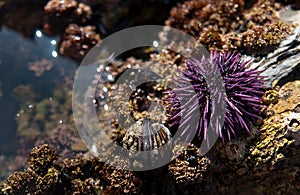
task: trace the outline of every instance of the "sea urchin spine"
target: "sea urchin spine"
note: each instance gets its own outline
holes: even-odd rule
[[[230,52],[226,53],[221,53],[212,50],[209,58],[204,57],[200,60],[193,59],[185,61],[185,65],[184,70],[181,70],[182,75],[175,80],[176,88],[168,91],[165,100],[166,100],[169,113],[168,124],[171,126],[181,125],[180,122],[187,123],[191,120],[198,120],[182,113],[191,113],[195,111],[200,113],[197,130],[197,135],[200,140],[206,139],[209,124],[213,122],[213,129],[217,132],[224,142],[230,140],[240,131],[245,129],[248,133],[252,132],[250,126],[260,118],[260,114],[263,107],[262,102],[262,95],[264,94],[263,77],[259,75],[259,71],[252,69],[246,69],[246,65],[250,62],[243,62],[239,54]],[[222,78],[222,84],[225,90],[224,96],[226,105],[226,109],[223,128],[211,119],[215,118],[217,120],[218,116],[212,116],[220,114],[214,110],[216,109],[212,99],[217,99],[220,97],[212,97],[222,93],[210,90],[205,79],[208,75],[212,80],[218,70]],[[188,94],[191,90],[187,90],[187,86],[183,81],[188,81],[192,86],[194,94]],[[179,100],[185,97],[190,97],[191,101],[186,101],[188,102],[181,106]],[[187,124],[184,128],[183,134],[188,134],[192,131]]]

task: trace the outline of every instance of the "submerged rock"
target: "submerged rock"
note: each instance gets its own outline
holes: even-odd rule
[[[49,60],[45,59],[44,59],[37,61],[28,63],[28,66],[29,70],[33,71],[34,72],[36,77],[39,77],[43,75],[44,73],[45,72],[51,70],[53,66],[53,62]]]
[[[1,81],[0,84],[0,98],[3,96],[2,85]]]
[[[40,100],[37,96],[39,95],[31,86],[27,85],[21,85],[15,88],[14,92],[16,100],[19,101],[21,109],[19,111],[16,118],[17,124],[17,134],[22,137],[26,139],[34,139],[40,136],[47,136],[51,135],[53,130],[60,124],[64,123],[70,125],[75,132],[75,126],[71,115],[72,111],[72,104],[71,100],[72,95],[71,90],[71,83],[68,83],[67,78],[64,84],[59,85],[55,88],[51,97]]]

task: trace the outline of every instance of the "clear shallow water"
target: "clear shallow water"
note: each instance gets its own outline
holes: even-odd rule
[[[41,99],[50,97],[52,94],[53,88],[56,87],[55,81],[63,81],[66,75],[73,75],[75,70],[77,69],[76,63],[64,57],[57,55],[58,51],[57,45],[59,40],[59,37],[51,37],[46,35],[41,31],[37,29],[33,38],[27,38],[17,32],[9,29],[3,25],[0,31],[0,83],[2,84],[1,88],[3,95],[0,99],[0,141],[1,145],[0,150],[0,155],[8,155],[16,153],[18,146],[18,138],[16,134],[16,127],[17,127],[15,118],[17,113],[20,108],[18,103],[14,98],[13,90],[16,86],[23,85],[31,85],[35,91],[39,93]],[[28,63],[30,63],[43,60],[44,59],[52,61],[53,65],[52,69],[46,72],[38,78],[33,71],[29,70]]]

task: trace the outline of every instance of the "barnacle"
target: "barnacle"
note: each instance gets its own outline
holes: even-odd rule
[[[241,40],[242,44],[240,48],[245,52],[247,53],[258,54],[267,54],[278,46],[280,42],[286,38],[291,31],[291,26],[287,24],[280,21],[274,21],[271,23],[267,24],[263,26],[251,26],[248,31],[244,32],[241,36]]]
[[[76,24],[70,24],[66,29],[63,38],[63,40],[60,46],[60,54],[68,56],[78,61],[81,61],[91,48],[97,44],[100,40],[100,35],[95,32],[96,28],[93,26],[89,26],[81,27]]]
[[[140,179],[138,175],[135,173],[131,171],[125,170],[120,168],[116,168],[111,165],[106,165],[99,171],[102,176],[104,183],[105,185],[106,183],[106,188],[103,189],[104,192],[108,194],[131,194],[138,193],[140,192],[140,188],[142,184]],[[112,163],[112,164],[117,163],[118,165],[125,161],[124,160],[117,156]],[[127,164],[127,162],[124,163]]]
[[[203,0],[190,0],[179,5],[171,10],[169,18],[166,22],[166,25],[182,30],[192,35],[196,38],[198,43],[202,44],[211,50],[229,51],[236,50],[249,55],[264,55],[273,50],[292,32],[292,28],[291,24],[286,23],[280,20],[278,12],[280,5],[272,0],[260,0],[253,2],[246,2],[239,0],[231,0],[219,1],[213,0],[209,1]]]
[[[58,155],[57,155],[55,150],[51,148],[50,147],[48,144],[45,144],[38,147],[33,148],[29,155],[29,159],[28,159],[30,167],[32,170],[41,175],[45,175],[48,171],[48,169],[54,165],[54,160],[55,162],[58,158]]]
[[[57,0],[51,0],[45,5],[44,10],[48,17],[46,22],[44,25],[45,30],[50,33],[54,33],[60,30],[61,30],[67,25],[74,22],[81,24],[85,24],[86,23],[91,19],[92,11],[91,7],[83,3],[78,3],[77,1],[73,0],[63,0],[65,1]]]
[[[174,152],[181,154],[168,166],[169,172],[169,177],[175,180],[176,182],[177,183],[184,184],[201,183],[207,179],[206,177],[207,175],[208,168],[210,164],[210,159],[207,157],[201,157],[200,154],[200,149],[193,145],[189,145],[184,149],[183,149],[179,146],[175,147]]]

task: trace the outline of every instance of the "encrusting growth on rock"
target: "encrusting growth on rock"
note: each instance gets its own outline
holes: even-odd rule
[[[70,24],[66,29],[63,38],[63,40],[60,46],[60,54],[68,56],[79,62],[80,62],[93,46],[95,46],[101,40],[99,35],[95,32],[95,27],[91,26],[89,26],[81,27],[76,24]]]
[[[57,162],[58,158],[56,151],[51,148],[48,144],[44,144],[37,147],[33,148],[29,155],[29,167],[22,172],[17,172],[10,176],[7,180],[0,184],[0,194],[23,194],[25,193],[36,194],[98,194],[104,192],[108,194],[135,193],[139,191],[140,182],[138,176],[133,173],[133,172],[116,169],[112,166],[106,165],[97,158],[86,159],[82,158],[70,159],[69,158],[65,159],[60,163]]]
[[[83,3],[79,3],[78,1],[74,0],[63,0],[65,1],[57,0],[51,0],[45,5],[44,9],[47,16],[47,20],[45,24],[44,23],[44,27],[47,32],[54,33],[65,28],[68,24],[76,22],[77,23],[82,25],[83,24],[87,23],[91,18],[92,12],[91,7]]]
[[[179,5],[171,10],[170,16],[166,22],[166,25],[175,28],[180,29],[192,35],[198,39],[198,43],[205,45],[209,49],[225,51],[232,50],[238,50],[250,55],[262,55],[276,48],[282,40],[286,38],[292,30],[292,26],[291,25],[280,20],[278,13],[280,5],[272,0],[259,0],[248,8],[243,0],[227,0],[223,1],[213,0],[191,0]]]
[[[186,149],[182,150],[178,145],[174,150],[174,152],[179,154],[179,156],[168,166],[169,172],[169,177],[175,180],[176,182],[184,185],[197,183],[200,184],[207,180],[207,171],[210,165],[210,161],[209,158],[200,156],[200,149],[197,147],[192,145],[188,145]]]

